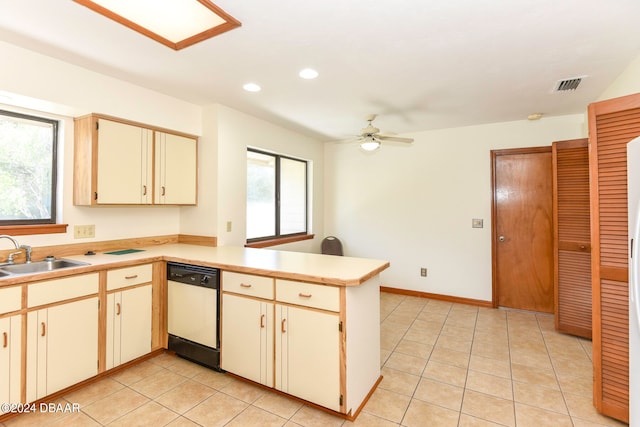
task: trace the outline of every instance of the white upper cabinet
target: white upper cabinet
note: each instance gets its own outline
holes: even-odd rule
[[[74,205],[145,205],[156,204],[195,205],[197,186],[197,137],[173,132],[115,118],[93,114],[75,119],[74,172]]]
[[[192,205],[196,204],[197,159],[196,154],[197,143],[195,139],[163,132],[155,132],[155,182],[154,199],[156,204],[169,204]]]
[[[153,133],[148,129],[107,120],[99,119],[98,124],[97,185],[97,204],[150,204],[152,200],[151,186],[152,182],[152,141]]]

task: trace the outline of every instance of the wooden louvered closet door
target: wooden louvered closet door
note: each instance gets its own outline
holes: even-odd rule
[[[553,172],[554,253],[555,326],[558,331],[592,339],[591,248],[590,235],[589,158],[587,138],[574,140],[554,142],[552,146]]]
[[[591,218],[593,318],[594,405],[599,412],[626,422],[629,418],[629,369],[628,332],[628,242],[626,144],[640,134],[640,93],[590,104],[588,111],[589,116],[590,174],[592,202],[591,207]]]

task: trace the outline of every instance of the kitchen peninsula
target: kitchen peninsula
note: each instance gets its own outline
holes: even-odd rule
[[[32,313],[85,302],[88,310],[98,305],[98,315],[89,314],[92,320],[88,325],[97,325],[95,344],[89,350],[90,358],[97,354],[98,367],[83,377],[61,383],[61,388],[36,393],[29,367],[32,356],[35,339],[11,339],[12,346],[24,347],[27,360],[18,366],[6,367],[15,392],[5,401],[26,402],[43,399],[81,382],[104,374],[117,365],[107,359],[110,338],[106,300],[120,285],[108,285],[133,271],[140,279],[131,289],[153,288],[151,319],[151,344],[139,357],[167,348],[166,289],[166,261],[217,268],[221,271],[222,306],[221,367],[228,372],[328,409],[351,419],[355,417],[380,380],[379,273],[390,265],[386,261],[295,252],[235,247],[215,247],[181,244],[165,244],[135,248],[141,250],[117,255],[102,252],[91,255],[71,255],[64,258],[89,263],[83,266],[32,275],[0,277],[0,291],[15,299],[15,305],[0,306],[0,321],[13,318],[13,335],[17,335],[22,316],[27,316],[27,329],[38,336],[45,326],[30,327]],[[266,309],[266,317],[257,316],[255,324],[267,341],[266,352],[260,355],[260,364],[267,367],[264,375],[255,377],[236,362],[261,345],[242,335],[243,329],[236,328],[253,315],[246,308],[256,304]],[[42,291],[49,282],[55,286],[55,298]],[[336,324],[329,334],[319,332],[320,325]],[[37,292],[45,295],[40,303],[29,301]],[[249,292],[247,283],[256,284]],[[259,284],[260,293],[252,294]],[[129,289],[122,285],[122,295]],[[89,343],[95,338],[91,330]]]

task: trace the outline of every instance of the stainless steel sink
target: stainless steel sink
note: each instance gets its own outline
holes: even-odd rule
[[[66,268],[87,265],[90,263],[63,259],[56,259],[48,261],[47,260],[31,262],[32,263],[16,264],[4,265],[0,267],[0,277],[10,275],[33,274],[37,273],[53,271]]]

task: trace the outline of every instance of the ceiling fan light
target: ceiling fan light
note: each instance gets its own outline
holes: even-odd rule
[[[364,137],[366,138],[362,141],[360,145],[363,150],[368,151],[374,151],[379,148],[380,144],[380,142],[375,139],[371,137]]]

